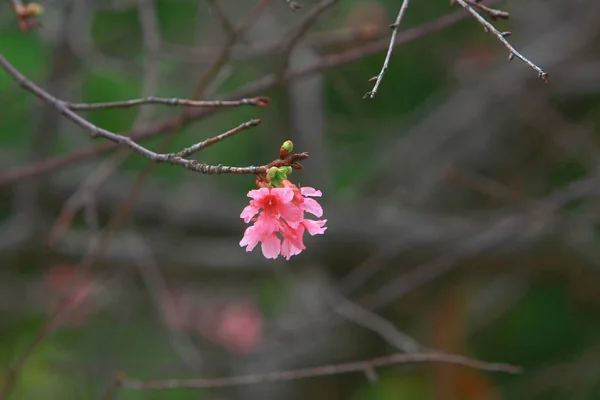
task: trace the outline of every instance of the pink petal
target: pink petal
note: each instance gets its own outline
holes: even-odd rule
[[[260,213],[255,224],[255,225],[260,232],[261,236],[275,232],[279,230],[279,218],[276,216],[264,212]]]
[[[269,189],[267,188],[259,188],[261,189],[252,190],[248,192],[247,196],[252,198],[256,200],[258,200],[264,197],[269,194]]]
[[[319,234],[323,234],[327,228],[323,228],[323,227],[327,221],[328,220],[315,220],[317,221],[311,220],[306,219],[302,221],[302,223],[306,228],[310,235],[313,236]]]
[[[245,223],[247,223],[259,212],[259,208],[255,206],[251,203],[251,204],[245,207],[242,212],[240,216],[242,218],[243,218]]]
[[[263,238],[261,248],[263,254],[265,258],[270,259],[276,259],[280,253],[280,242],[275,233],[264,236]]]
[[[304,249],[302,248],[298,248],[292,244],[289,240],[284,240],[281,247],[281,255],[285,257],[287,261],[288,260],[293,256],[299,254]]]
[[[322,192],[311,187],[301,187],[300,189],[301,193],[303,196],[320,197],[322,196]]]
[[[293,189],[289,188],[272,188],[271,190],[271,194],[277,197],[282,203],[286,204],[291,202],[294,196],[294,194]]]
[[[285,219],[287,223],[295,229],[303,219],[303,210],[297,206],[293,204],[289,203],[290,204],[281,205],[278,209],[281,216]]]
[[[260,241],[260,235],[256,231],[256,226],[251,226],[246,229],[243,237],[240,243],[241,247],[247,246],[245,251],[249,252],[253,250]]]
[[[303,203],[301,204],[301,208],[306,211],[316,216],[317,217],[321,217],[323,214],[323,210],[321,206],[316,200],[309,198],[305,198]]]
[[[282,242],[281,249],[281,255],[287,260],[289,260],[292,255],[291,253],[289,241],[285,240]]]

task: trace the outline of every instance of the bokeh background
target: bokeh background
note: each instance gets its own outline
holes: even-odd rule
[[[511,20],[494,22],[501,31],[512,31],[511,43],[550,74],[548,85],[518,59],[508,64],[506,49],[470,17],[422,36],[418,30],[462,9],[445,1],[414,1],[399,31],[416,33],[397,48],[376,99],[361,98],[372,86],[367,79],[379,73],[400,0],[342,0],[318,17],[288,56],[280,50],[319,2],[302,0],[303,9],[293,13],[284,0],[273,0],[238,41],[203,93],[205,99],[219,99],[234,93],[270,96],[271,105],[220,110],[142,144],[157,150],[167,135],[175,138],[168,149],[176,151],[257,117],[264,123],[204,151],[196,158],[211,164],[260,165],[275,159],[281,142],[292,138],[298,151],[311,151],[304,170],[292,173],[293,181],[323,190],[327,234],[307,239],[307,250],[289,262],[265,260],[258,250],[248,254],[238,245],[245,227],[239,215],[255,182],[248,176],[203,176],[171,165],[156,166],[86,280],[75,279],[80,264],[108,221],[131,193],[148,160],[126,151],[106,151],[27,178],[5,179],[21,168],[103,144],[17,85],[3,70],[0,74],[0,375],[3,380],[65,296],[71,296],[66,316],[26,360],[11,399],[96,399],[106,392],[117,370],[139,379],[227,376],[275,371],[362,359],[425,347],[524,367],[524,373],[516,376],[445,365],[402,365],[378,369],[374,380],[361,373],[220,389],[177,389],[156,392],[121,389],[117,399],[443,399],[600,399],[600,190],[600,2],[593,0],[508,1],[492,3],[511,13]],[[207,0],[47,0],[39,29],[21,33],[8,1],[0,3],[0,52],[24,74],[60,99],[76,102],[116,101],[149,96],[187,98],[223,48],[228,34],[218,9],[234,27],[247,17],[256,1],[220,0],[212,8]],[[177,116],[182,110],[160,105],[82,113],[96,125],[121,133]],[[340,64],[252,93],[253,84],[287,66],[294,72],[336,60]]]

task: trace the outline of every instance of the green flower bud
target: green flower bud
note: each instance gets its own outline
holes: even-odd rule
[[[278,168],[276,167],[271,167],[267,172],[267,174],[270,179],[272,179],[276,176],[278,172]]]
[[[294,146],[292,141],[290,140],[286,140],[281,147],[283,149],[290,153],[293,151]]]
[[[281,159],[285,159],[286,157],[292,153],[294,147],[293,144],[294,143],[290,140],[286,140],[288,141],[284,142],[280,149],[280,157]]]

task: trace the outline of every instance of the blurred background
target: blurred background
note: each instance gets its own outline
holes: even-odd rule
[[[375,100],[364,100],[383,61],[400,0],[344,0],[314,15],[328,1],[300,0],[304,8],[293,13],[286,1],[110,0],[46,0],[38,28],[22,33],[9,2],[0,2],[0,53],[27,77],[60,99],[75,102],[106,102],[151,96],[189,98],[203,84],[202,99],[267,95],[272,101],[267,108],[245,107],[198,112],[182,128],[156,129],[163,121],[177,119],[183,109],[156,105],[81,113],[93,123],[118,133],[161,131],[140,143],[158,151],[170,137],[168,151],[176,151],[258,117],[263,124],[209,148],[195,157],[202,162],[237,166],[265,164],[276,158],[282,141],[292,138],[297,151],[311,151],[311,157],[291,177],[294,182],[322,190],[327,233],[306,239],[307,250],[290,260],[265,260],[258,249],[249,254],[238,245],[246,227],[239,215],[255,182],[251,176],[206,176],[161,163],[148,170],[148,161],[137,154],[111,149],[18,86],[8,74],[0,71],[0,377],[3,381],[41,331],[43,337],[28,354],[12,392],[12,399],[97,399],[106,393],[117,370],[138,379],[232,376],[330,364],[428,348],[524,367],[523,375],[492,373],[443,364],[420,364],[385,367],[368,377],[361,373],[219,389],[120,390],[114,399],[444,399],[600,399],[600,2],[592,0],[546,0],[485,2],[509,12],[512,18],[494,22],[500,31],[511,31],[510,43],[551,75],[546,85],[519,59],[508,63],[506,48],[459,7],[444,1],[411,2],[399,32],[398,45]],[[77,279],[79,269],[110,220],[126,201],[129,205],[85,279]],[[44,334],[45,323],[63,301],[62,317]],[[235,37],[230,34],[246,20],[248,29]]]

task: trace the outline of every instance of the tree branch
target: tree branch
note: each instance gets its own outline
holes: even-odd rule
[[[149,104],[157,104],[169,106],[199,107],[210,108],[223,108],[227,107],[252,106],[264,107],[270,102],[270,98],[264,97],[245,98],[238,100],[234,100],[196,101],[187,99],[171,98],[162,98],[149,96],[145,98],[122,101],[101,103],[66,103],[69,109],[76,111],[88,111],[115,108],[125,108]]]
[[[92,124],[69,109],[68,104],[54,97],[30,81],[13,66],[0,53],[0,66],[6,71],[24,88],[43,100],[76,124],[91,132],[92,137],[102,137],[118,144],[126,146],[135,152],[154,162],[161,163],[168,163],[181,166],[192,171],[207,174],[220,174],[224,173],[237,174],[258,174],[265,173],[269,167],[275,165],[280,166],[289,165],[296,161],[308,158],[308,153],[297,154],[285,160],[275,160],[272,164],[260,166],[236,167],[218,165],[214,166],[183,158],[201,150],[230,136],[259,125],[261,121],[256,119],[247,122],[227,132],[194,145],[178,153],[156,153],[140,145],[128,137],[117,134]]]
[[[408,354],[398,353],[387,356],[361,361],[327,365],[316,367],[260,374],[246,375],[222,378],[151,380],[147,381],[123,379],[123,388],[142,390],[160,390],[186,388],[219,388],[255,384],[291,381],[302,379],[359,372],[370,373],[375,368],[399,364],[420,363],[432,363],[436,362],[461,365],[476,369],[494,372],[502,372],[512,374],[517,374],[523,372],[520,367],[499,363],[489,363],[458,355],[430,352],[432,353],[418,353]]]
[[[499,39],[509,51],[509,61],[513,59],[515,56],[526,64],[535,71],[537,72],[539,78],[548,84],[549,74],[518,52],[505,38],[510,35],[510,32],[500,32],[490,23],[479,14],[471,5],[471,0],[454,0],[458,3],[482,25],[486,33],[491,33]],[[484,11],[488,12],[494,11],[490,9],[490,11],[486,10]]]
[[[409,0],[403,0],[400,10],[395,21],[391,26],[393,30],[388,49],[382,68],[379,74],[375,77],[371,78],[370,82],[371,81],[375,80],[374,86],[372,90],[364,95],[364,98],[370,97],[369,98],[373,99],[377,93],[378,90],[384,75],[388,68],[389,64],[395,45],[398,28],[404,16],[406,11],[409,4]]]

